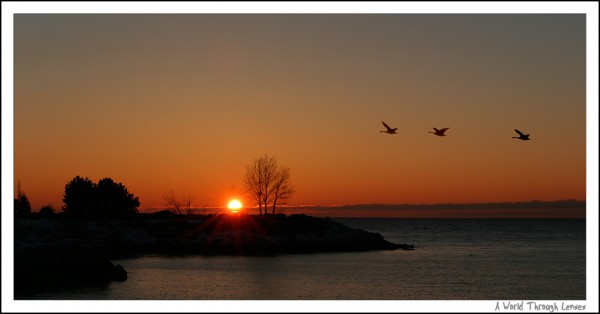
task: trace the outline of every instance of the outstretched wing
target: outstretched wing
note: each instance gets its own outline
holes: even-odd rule
[[[521,136],[525,136],[523,133],[516,129],[514,130]]]
[[[444,128],[438,131],[442,132],[440,133],[443,133],[450,128]]]
[[[381,121],[382,123],[386,128],[386,129],[391,130],[391,129],[385,122]]]

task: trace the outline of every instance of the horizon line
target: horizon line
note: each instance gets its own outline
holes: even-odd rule
[[[520,204],[538,204],[561,203],[569,202],[570,203],[586,203],[586,199],[578,200],[580,199],[571,199],[551,200],[553,201],[533,199],[528,201],[497,201],[479,202],[457,203],[450,202],[436,203],[358,203],[336,204],[324,205],[306,204],[292,205],[286,204],[276,205],[280,208],[332,208],[347,207],[370,206],[449,206],[463,206],[486,205],[497,205]],[[199,206],[192,207],[192,209],[226,209],[227,205],[205,205]],[[144,210],[149,210],[153,209],[160,210],[169,209],[169,207],[158,206],[160,207],[145,207]],[[243,208],[258,208],[258,206],[254,205],[252,206],[243,206]],[[270,209],[272,204],[268,204]]]

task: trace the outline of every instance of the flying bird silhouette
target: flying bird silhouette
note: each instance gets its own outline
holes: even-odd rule
[[[449,129],[450,128],[444,128],[442,129],[432,128],[436,131],[434,132],[428,131],[428,133],[430,133],[434,134],[438,136],[447,136],[444,133],[445,131]]]
[[[393,128],[393,129],[388,126],[385,122],[381,121],[384,126],[385,126],[387,130],[385,131],[379,131],[381,132],[391,134],[397,134],[396,132],[397,128]]]
[[[515,130],[519,135],[519,137],[513,137],[511,138],[516,138],[522,140],[530,140],[529,138],[530,134],[524,134],[520,131],[516,129]]]

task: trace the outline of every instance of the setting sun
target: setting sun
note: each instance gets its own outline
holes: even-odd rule
[[[240,201],[236,199],[231,199],[233,200],[230,200],[227,206],[229,210],[233,211],[231,212],[236,212],[243,207]]]

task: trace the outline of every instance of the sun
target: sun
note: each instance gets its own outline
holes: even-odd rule
[[[230,200],[227,206],[230,211],[235,213],[239,211],[242,207],[242,203],[238,200],[237,199],[234,199]]]

